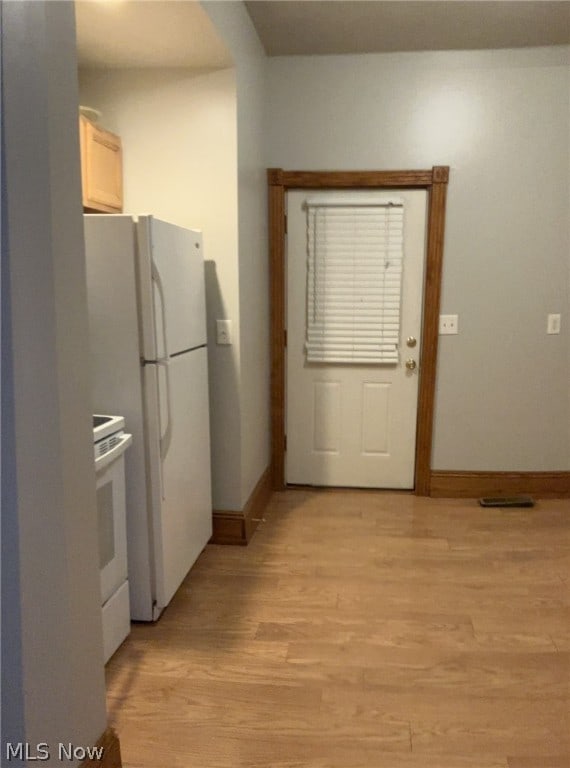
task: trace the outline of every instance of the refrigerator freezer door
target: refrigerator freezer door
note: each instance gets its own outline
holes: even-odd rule
[[[145,359],[154,360],[164,356],[176,354],[206,344],[206,328],[204,270],[201,233],[166,223],[149,216],[139,217],[137,228],[139,251],[139,268],[142,312],[143,352]]]
[[[148,365],[144,366],[148,413],[147,417],[151,496],[153,503],[154,554],[156,585],[156,606],[158,611],[166,607],[211,536],[212,530],[209,423],[207,372],[207,350],[202,348],[176,357],[169,362],[167,375],[160,369],[164,366]],[[170,412],[170,434],[165,422]]]

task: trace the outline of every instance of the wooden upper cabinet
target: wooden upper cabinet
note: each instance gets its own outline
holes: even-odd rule
[[[112,213],[122,212],[123,206],[122,173],[122,149],[120,137],[99,127],[82,115],[79,117],[81,157],[82,189],[83,206],[85,210]]]

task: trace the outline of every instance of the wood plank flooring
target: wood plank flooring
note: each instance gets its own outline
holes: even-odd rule
[[[109,716],[120,737],[124,765],[128,768],[545,768],[570,768],[570,501],[540,501],[534,509],[481,509],[474,501],[418,498],[405,493],[289,491],[275,495],[249,547],[208,546],[157,625],[134,625],[132,633],[107,666]]]

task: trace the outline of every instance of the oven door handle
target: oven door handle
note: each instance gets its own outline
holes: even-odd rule
[[[124,433],[113,448],[105,454],[95,459],[95,466],[96,474],[100,472],[116,459],[132,442],[132,435]]]

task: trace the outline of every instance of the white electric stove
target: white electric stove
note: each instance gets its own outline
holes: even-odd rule
[[[124,453],[132,441],[132,436],[124,432],[125,423],[122,416],[93,415],[94,446],[97,498],[101,592],[104,656],[105,664],[130,632],[130,616],[127,553]]]

